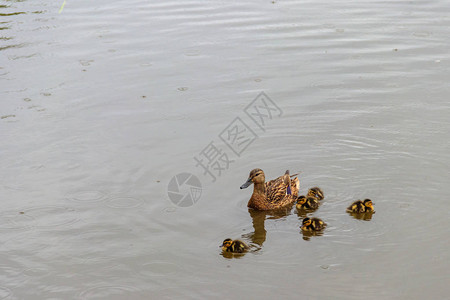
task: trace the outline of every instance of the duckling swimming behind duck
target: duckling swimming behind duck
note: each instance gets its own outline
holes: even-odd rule
[[[238,253],[242,253],[248,250],[249,248],[249,246],[245,243],[243,241],[237,240],[233,240],[229,238],[228,238],[224,240],[222,245],[219,247],[221,247],[223,251],[227,252]]]
[[[301,195],[303,196],[299,196],[297,200],[296,207],[298,210],[307,209],[311,209],[309,210],[316,209],[319,207],[319,200],[316,198],[308,196],[308,197]]]
[[[313,187],[308,190],[308,192],[307,196],[312,197],[313,197],[319,200],[323,200],[324,199],[324,195],[322,191],[319,187]]]
[[[372,201],[369,199],[365,199],[364,201],[358,200],[348,207],[346,211],[352,213],[362,213],[369,212],[373,213],[375,212],[374,210]]]
[[[328,225],[321,220],[322,219],[316,218],[309,218],[307,217],[303,219],[301,229],[304,231],[320,231],[324,229],[324,228]]]

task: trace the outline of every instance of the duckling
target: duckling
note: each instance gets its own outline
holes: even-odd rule
[[[298,210],[305,209],[317,209],[319,206],[319,202],[317,198],[311,197],[308,196],[308,197],[302,195],[298,197],[296,207]]]
[[[290,175],[288,169],[284,175],[265,183],[265,173],[260,169],[255,169],[250,172],[249,177],[245,183],[239,188],[243,189],[254,183],[254,188],[253,193],[248,203],[248,207],[257,210],[272,210],[285,207],[294,203],[297,198],[300,185],[297,176],[293,179],[290,178],[298,174]]]
[[[301,229],[304,231],[320,231],[324,229],[324,228],[328,225],[321,220],[322,219],[316,218],[309,218],[307,217],[303,219]]]
[[[223,251],[227,252],[238,253],[242,253],[248,250],[249,248],[249,246],[245,243],[243,241],[237,240],[233,240],[229,238],[228,238],[224,240],[222,245],[219,247],[221,247]]]
[[[308,190],[307,196],[313,197],[319,200],[323,200],[324,199],[324,195],[322,191],[319,187],[313,187]]]
[[[374,210],[372,201],[369,199],[365,199],[364,201],[358,200],[356,201],[351,205],[347,208],[347,212],[354,213],[362,213],[369,212],[373,213],[375,212]]]

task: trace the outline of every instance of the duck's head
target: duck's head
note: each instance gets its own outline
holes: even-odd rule
[[[310,218],[307,217],[303,219],[302,224],[304,227],[311,225],[312,222]]]
[[[265,180],[265,176],[263,171],[260,169],[255,169],[250,172],[249,177],[245,183],[239,188],[242,189],[246,188],[253,183],[257,184],[261,183],[264,184]]]
[[[310,196],[318,199],[319,200],[325,199],[322,191],[319,187],[314,187],[310,189],[309,190],[307,196]]]
[[[298,197],[297,200],[297,204],[303,205],[304,203],[305,205],[306,200],[306,196],[302,195]]]
[[[232,245],[233,242],[232,239],[228,238],[224,240],[221,246],[218,246],[222,248],[222,250],[225,250]]]
[[[365,199],[363,202],[364,206],[369,208],[373,210],[373,204],[371,200],[369,199]]]

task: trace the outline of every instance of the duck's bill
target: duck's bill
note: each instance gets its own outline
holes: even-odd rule
[[[242,185],[241,185],[240,189],[242,189],[247,188],[250,184],[251,186],[252,182],[250,178]]]

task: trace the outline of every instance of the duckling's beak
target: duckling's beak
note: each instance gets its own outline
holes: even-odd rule
[[[247,178],[249,179],[242,185],[241,185],[240,189],[242,189],[247,188],[250,184],[251,186],[252,182],[251,178]]]

